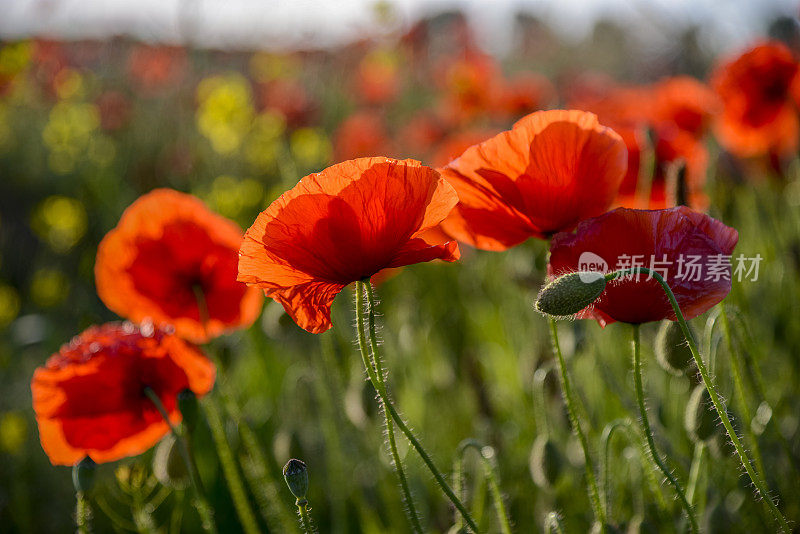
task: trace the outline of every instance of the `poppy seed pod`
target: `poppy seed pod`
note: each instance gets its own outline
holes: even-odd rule
[[[283,476],[291,492],[299,501],[304,500],[308,489],[308,477],[306,464],[300,460],[291,458],[283,468]]]
[[[89,457],[87,456],[73,466],[72,476],[73,484],[76,492],[87,493],[93,489],[97,464]]]
[[[532,449],[529,462],[529,466],[532,478],[537,485],[542,488],[551,488],[556,482],[562,470],[562,460],[561,455],[553,441],[546,436],[540,435],[535,439]]]
[[[693,356],[679,324],[673,321],[664,321],[657,335],[655,343],[655,351],[657,360],[660,366],[666,371],[677,376],[681,376],[690,368],[693,363]],[[691,332],[691,326],[688,325]]]
[[[190,485],[190,476],[183,458],[179,449],[180,445],[172,434],[168,434],[158,445],[155,450],[153,461],[153,473],[158,480],[165,486],[178,490],[185,489]]]
[[[540,292],[535,303],[536,310],[545,315],[557,317],[564,317],[576,314],[594,302],[604,290],[607,282],[603,274],[596,272],[573,272],[558,278],[547,284]]]
[[[708,391],[703,384],[698,384],[692,392],[686,407],[685,416],[685,427],[692,440],[696,442],[706,441],[713,436],[716,429],[716,414],[711,406],[711,400]]]

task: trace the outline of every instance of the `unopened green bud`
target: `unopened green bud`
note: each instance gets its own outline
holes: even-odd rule
[[[196,396],[191,389],[185,388],[178,394],[177,399],[178,406],[183,418],[183,423],[188,433],[192,434],[197,425],[198,415],[198,401]]]
[[[586,271],[588,272],[573,272],[560,277],[547,284],[540,292],[534,305],[537,311],[543,314],[556,317],[565,317],[574,315],[594,302],[604,290],[607,282],[605,277],[602,273]]]
[[[705,441],[712,437],[716,430],[716,413],[714,409],[711,405],[710,395],[704,385],[700,384],[694,388],[686,407],[685,418],[685,427],[691,439],[697,442]]]
[[[662,324],[655,341],[655,351],[658,363],[666,371],[674,375],[679,376],[683,375],[693,364],[693,356],[679,323],[672,321],[664,321]],[[691,326],[688,325],[691,332]]]
[[[308,476],[306,464],[300,460],[291,458],[283,468],[283,476],[291,492],[299,501],[305,499],[308,488]]]
[[[540,435],[535,439],[532,449],[529,461],[529,466],[532,478],[537,485],[542,488],[551,488],[557,481],[562,469],[562,459],[561,454],[553,441],[546,436]]]
[[[97,464],[88,456],[73,466],[72,476],[74,488],[76,492],[86,493],[90,492],[94,485]]]
[[[190,476],[179,448],[180,446],[174,435],[170,433],[157,445],[153,460],[153,472],[157,479],[165,486],[175,489],[186,489],[190,483]]]

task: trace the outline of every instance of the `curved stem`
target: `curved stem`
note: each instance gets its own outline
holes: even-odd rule
[[[423,530],[416,509],[402,462],[397,447],[393,421],[387,407],[388,391],[377,340],[375,322],[375,301],[370,281],[362,282],[366,290],[368,309],[368,324],[371,362],[378,382],[376,388],[380,388],[388,440],[392,461],[396,471],[404,497],[410,522],[414,531],[421,534]]]
[[[665,464],[657,451],[645,404],[643,388],[640,349],[639,324],[632,325],[633,333],[632,343],[633,349],[633,357],[634,379],[637,403],[639,409],[641,426],[645,436],[650,456],[652,460],[672,486],[689,520],[692,532],[700,532],[694,511],[688,501],[681,485]]]
[[[483,464],[498,517],[502,534],[511,534],[511,528],[509,519],[495,471],[495,467],[491,459],[495,452],[489,447],[484,447],[477,441],[473,439],[465,439],[459,446],[459,460],[462,483],[463,485],[463,457],[468,449],[472,448],[478,452]],[[491,454],[487,454],[486,449],[490,450]],[[461,486],[456,489],[460,490]]]
[[[158,396],[153,389],[145,386],[144,393],[155,406],[169,427],[179,446],[179,451],[187,469],[190,481],[195,494],[195,506],[201,519],[201,523],[205,531],[211,533],[217,533],[217,528],[213,516],[213,510],[207,500],[204,488],[198,472],[196,464],[192,456],[186,437],[181,430],[173,425],[163,404]]]
[[[311,534],[315,531],[312,523],[308,509],[308,501],[305,499],[297,499],[296,504],[298,508],[298,512],[300,519],[301,527],[304,534]]]
[[[397,412],[388,397],[382,383],[378,378],[368,353],[364,322],[364,309],[363,302],[364,288],[369,282],[360,281],[355,284],[356,317],[358,341],[363,362],[370,380],[381,398],[382,402],[394,421],[412,445],[428,468],[439,486],[445,494],[462,515],[471,529],[475,532],[479,532],[477,525],[461,501],[455,494],[448,484],[438,468],[434,464],[430,456]],[[375,355],[377,361],[380,355]]]
[[[547,366],[537,369],[534,374],[533,380],[534,400],[534,407],[536,420],[537,430],[541,434],[548,436],[550,431],[547,417],[546,400],[544,386],[548,373],[553,369],[549,363]]]
[[[554,352],[557,356],[560,372],[562,391],[571,424],[579,439],[583,451],[585,462],[585,470],[588,486],[588,492],[594,515],[596,521],[602,525],[606,524],[606,513],[601,501],[595,475],[593,462],[589,450],[588,441],[579,421],[575,406],[574,396],[566,367],[566,363],[560,348],[556,322],[552,317],[549,321]]]
[[[689,346],[705,386],[708,391],[715,409],[724,426],[741,462],[756,490],[768,507],[771,514],[783,532],[788,534],[791,530],[787,521],[780,511],[770,495],[765,482],[754,470],[752,463],[739,438],[735,431],[725,408],[713,382],[710,374],[699,353],[696,343],[670,287],[659,273],[643,267],[620,270],[606,275],[607,280],[612,280],[619,276],[638,272],[652,275],[664,289]]]
[[[84,492],[78,491],[76,494],[76,526],[78,534],[91,534],[91,508]]]
[[[252,510],[229,444],[226,435],[219,409],[213,399],[206,397],[204,404],[206,416],[217,451],[224,476],[235,508],[245,534],[255,534],[260,533],[255,516]]]
[[[695,444],[692,463],[690,469],[689,479],[686,493],[687,499],[694,507],[693,503],[700,475],[700,470],[703,463],[703,457],[705,446],[704,442],[702,442]]]

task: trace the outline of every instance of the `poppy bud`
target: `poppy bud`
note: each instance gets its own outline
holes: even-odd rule
[[[76,492],[87,493],[93,488],[94,484],[96,469],[97,464],[88,456],[73,466],[72,476],[74,488]]]
[[[294,459],[290,459],[284,467],[283,472],[284,478],[292,494],[300,501],[304,500],[308,489],[308,477],[306,464],[300,460]]]
[[[535,439],[532,449],[529,462],[529,466],[532,478],[537,485],[542,488],[551,488],[557,481],[562,469],[562,460],[561,455],[554,442],[544,435],[540,435]]]
[[[195,394],[191,389],[185,388],[177,396],[178,407],[183,417],[183,422],[188,433],[191,435],[196,427],[198,416],[198,402]]]
[[[692,440],[696,442],[706,441],[713,436],[716,429],[716,413],[710,405],[711,403],[710,396],[704,385],[698,384],[692,392],[686,408],[685,417],[685,427]]]
[[[574,315],[594,302],[604,290],[607,282],[605,277],[602,273],[586,271],[588,272],[573,272],[560,277],[547,284],[540,292],[535,303],[536,310],[545,315],[557,317],[564,317]]]
[[[165,486],[175,489],[186,489],[190,483],[190,476],[187,469],[179,448],[180,445],[172,434],[168,434],[158,445],[156,448],[153,460],[153,472],[156,478]]]
[[[655,351],[658,363],[666,371],[677,376],[681,376],[690,368],[693,363],[693,356],[679,324],[674,321],[665,321],[662,324],[655,341]]]

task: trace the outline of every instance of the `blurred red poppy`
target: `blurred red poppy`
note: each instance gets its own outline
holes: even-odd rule
[[[508,80],[502,82],[494,98],[493,107],[495,115],[502,119],[509,118],[515,119],[543,108],[555,97],[555,91],[553,86],[547,78],[539,74],[531,72],[524,72]]]
[[[723,147],[737,156],[748,157],[774,153],[782,155],[796,151],[800,142],[800,128],[796,106],[800,96],[800,81],[798,77],[798,64],[789,49],[780,42],[769,42],[754,47],[737,57],[725,61],[716,68],[710,81],[722,104],[722,112],[715,124],[715,133]]]
[[[499,251],[515,246],[530,237],[545,238],[557,232],[573,229],[580,220],[605,212],[615,197],[626,168],[626,151],[622,138],[612,130],[600,125],[595,114],[579,111],[554,110],[533,113],[517,122],[512,129],[468,149],[440,171],[459,193],[459,204],[442,225],[445,232],[477,248]]]
[[[138,45],[132,50],[128,59],[128,70],[132,79],[139,89],[147,93],[156,92],[169,86],[178,84],[183,78],[187,68],[186,50],[179,47]]]
[[[463,124],[490,110],[500,90],[501,74],[496,62],[489,56],[475,51],[466,51],[460,57],[450,58],[442,63],[435,71],[442,73],[438,83],[442,91],[441,96],[442,101],[440,108],[446,121],[451,124]]]
[[[419,236],[443,220],[457,202],[456,192],[436,171],[413,160],[396,160],[388,158],[362,158],[333,165],[321,172],[307,176],[263,211],[246,233],[241,247],[238,280],[263,289],[266,295],[280,303],[299,326],[313,333],[321,333],[331,328],[330,309],[334,297],[348,284],[375,275],[385,269],[438,259],[454,261],[460,257],[456,241],[435,245],[427,242]]]
[[[161,401],[174,424],[182,419],[176,401],[178,393],[187,388],[200,396],[210,391],[215,381],[215,368],[198,348],[169,333],[146,324],[140,329],[127,322],[92,326],[64,346],[34,373],[31,384],[32,396],[42,447],[54,465],[73,465],[88,456],[97,463],[110,462],[124,457],[138,455],[155,445],[170,429],[153,403],[144,393],[145,388],[151,388]]]
[[[374,112],[364,111],[352,115],[342,122],[336,131],[334,137],[334,148],[336,160],[340,162],[347,160],[389,152],[389,142],[384,121],[381,115]]]
[[[360,61],[355,81],[355,88],[360,97],[367,103],[380,105],[394,101],[400,92],[401,82],[399,68],[399,59],[396,54],[388,50],[377,49],[369,53]]]
[[[459,157],[469,148],[493,137],[500,133],[500,129],[492,128],[481,127],[477,128],[470,128],[451,133],[436,146],[430,161],[433,166],[438,167],[443,167]]]
[[[738,240],[738,231],[708,216],[682,206],[663,210],[636,210],[620,208],[579,224],[576,233],[558,233],[551,241],[548,271],[551,276],[559,276],[570,272],[590,270],[605,272],[637,266],[656,270],[669,284],[686,319],[694,318],[717,304],[731,291],[730,257]],[[641,323],[666,319],[677,320],[664,292],[657,281],[642,274],[612,281],[594,304],[579,313],[576,317],[596,319],[602,326],[614,322]]]
[[[311,123],[317,106],[300,81],[292,78],[281,78],[258,84],[257,89],[260,109],[268,109],[279,112],[286,120],[287,126],[296,127]]]
[[[139,198],[124,213],[117,227],[107,234],[98,247],[95,275],[98,294],[103,302],[114,312],[137,323],[149,318],[158,325],[171,324],[179,336],[199,344],[230,330],[247,327],[254,322],[260,312],[263,298],[258,291],[236,281],[237,253],[243,234],[236,224],[212,212],[196,197],[167,189],[157,189]]]

